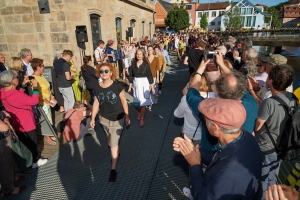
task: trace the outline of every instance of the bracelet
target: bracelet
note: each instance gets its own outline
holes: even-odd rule
[[[198,72],[194,73],[197,74],[201,76],[204,75]]]

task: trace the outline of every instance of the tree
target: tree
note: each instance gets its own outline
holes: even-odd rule
[[[201,18],[200,21],[200,26],[202,29],[206,29],[207,25],[208,27],[207,15],[204,13]]]
[[[242,26],[241,19],[240,10],[238,6],[234,6],[234,4],[232,3],[229,4],[230,8],[225,14],[224,17],[224,25],[229,27],[233,27],[235,30],[239,30]]]
[[[182,30],[187,28],[190,26],[189,21],[189,14],[187,10],[182,6],[178,7],[179,6],[175,6],[174,8],[169,11],[167,16],[165,19],[165,24],[170,28],[168,29],[172,29],[176,31]]]
[[[282,25],[282,23],[281,23],[279,18],[280,16],[278,8],[277,10],[278,5],[276,6],[274,6],[266,8],[265,11],[266,14],[270,14],[272,15],[272,19],[271,26],[272,27],[280,28]],[[266,18],[265,23],[270,23],[271,18]]]

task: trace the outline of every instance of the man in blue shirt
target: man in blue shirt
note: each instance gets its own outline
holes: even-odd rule
[[[181,152],[181,153],[190,165],[190,178],[193,200],[230,200],[247,199],[251,200],[260,199],[262,196],[261,184],[260,184],[262,164],[262,156],[258,145],[254,137],[242,130],[242,126],[246,118],[246,111],[243,105],[237,100],[214,98],[204,99],[199,105],[198,108],[205,118],[205,122],[210,134],[218,139],[218,143],[216,146],[217,151],[203,150],[199,151],[199,145],[194,146],[191,140],[185,135],[184,138],[179,137],[175,138],[173,145],[175,151]],[[203,168],[204,165],[207,166],[204,173]]]
[[[170,57],[169,59],[168,51],[164,50],[164,44],[162,43],[159,45],[161,54],[163,54],[164,55],[167,62],[167,65],[170,66],[171,64]]]

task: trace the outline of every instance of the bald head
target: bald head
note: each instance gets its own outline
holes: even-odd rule
[[[244,95],[245,89],[246,91],[247,79],[242,73],[235,71],[234,73],[230,74],[225,74],[220,77],[216,82],[216,86],[218,93],[218,95],[219,97],[224,99],[241,100]]]

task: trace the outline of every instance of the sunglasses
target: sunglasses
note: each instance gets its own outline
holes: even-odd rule
[[[109,73],[109,70],[100,70],[100,74],[107,73],[105,74]]]

